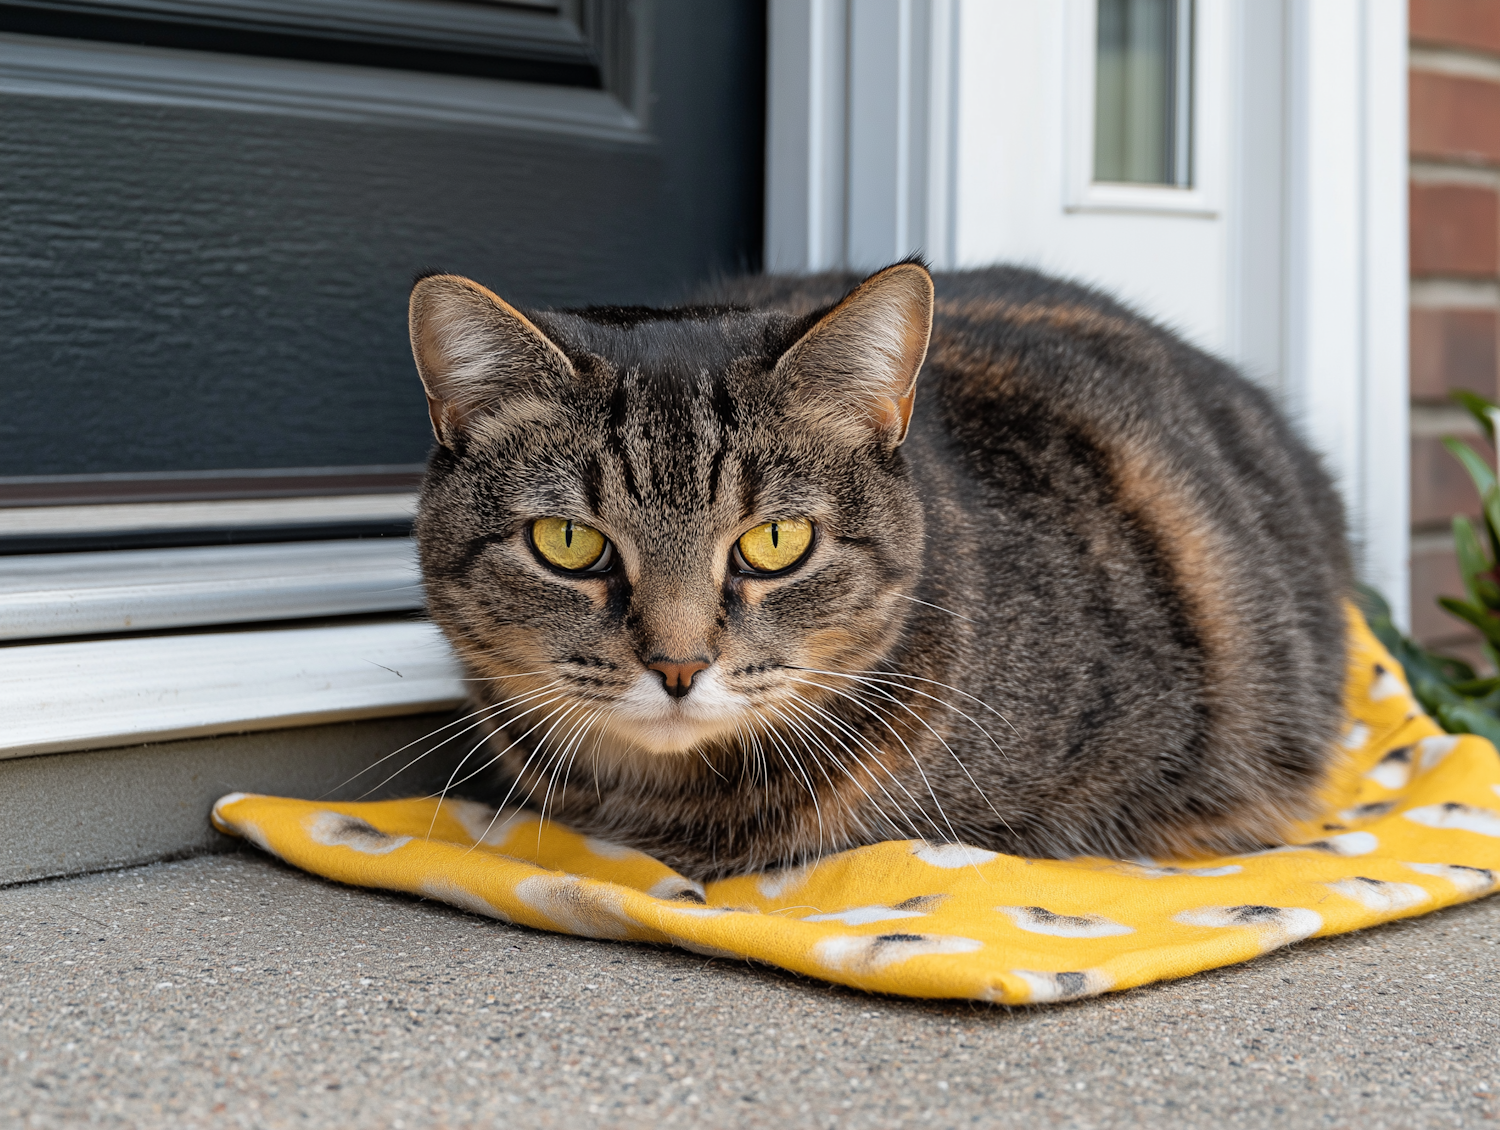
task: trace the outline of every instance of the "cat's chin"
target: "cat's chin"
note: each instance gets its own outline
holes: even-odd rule
[[[607,727],[607,731],[615,741],[613,750],[605,749],[605,753],[613,753],[617,759],[635,757],[668,756],[686,753],[708,744],[732,731],[733,726],[686,724],[668,720],[659,723],[633,726],[616,723]]]

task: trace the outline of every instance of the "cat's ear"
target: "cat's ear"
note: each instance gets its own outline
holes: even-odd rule
[[[563,352],[528,319],[481,284],[456,275],[434,275],[420,279],[412,289],[409,306],[409,329],[415,362],[426,393],[434,433],[439,443],[451,448],[475,414],[503,399],[507,392],[550,378],[571,379],[575,370]]]
[[[932,325],[934,292],[931,276],[921,264],[909,262],[893,265],[869,277],[805,333],[778,361],[776,371],[794,383],[805,402],[816,411],[848,414],[877,431],[892,450],[905,439],[914,403],[917,377],[926,355]]]

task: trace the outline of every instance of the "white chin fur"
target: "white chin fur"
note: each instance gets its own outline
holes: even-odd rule
[[[667,694],[659,677],[652,671],[643,672],[632,688],[612,705],[606,726],[620,738],[651,753],[662,754],[680,753],[731,732],[747,712],[749,703],[745,697],[725,687],[715,667],[710,667],[693,675],[690,693],[679,700]]]

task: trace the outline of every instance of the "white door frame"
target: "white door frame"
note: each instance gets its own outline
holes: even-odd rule
[[[1229,240],[1222,316],[1209,336],[1224,355],[1273,387],[1339,483],[1346,500],[1360,576],[1385,594],[1400,624],[1409,623],[1409,525],[1406,12],[1404,0],[1197,0],[1218,25],[1232,27],[1233,59],[1229,188],[1220,194]],[[920,250],[939,269],[977,261],[963,243],[959,218],[993,178],[1034,175],[1034,157],[965,151],[977,125],[1015,108],[978,105],[959,60],[984,56],[961,38],[966,23],[996,27],[997,5],[1025,15],[1025,27],[1037,27],[1035,0],[770,0],[765,261],[768,270],[790,272],[877,266]],[[1067,58],[1060,41],[1034,43],[1036,52]],[[1056,105],[1057,131],[1065,133],[1066,105]]]

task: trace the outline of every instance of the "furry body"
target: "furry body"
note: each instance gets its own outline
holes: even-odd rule
[[[707,305],[660,312],[614,309],[529,315],[573,371],[544,378],[497,360],[462,432],[434,452],[417,527],[431,610],[475,678],[505,796],[526,799],[577,830],[644,850],[697,879],[762,869],[885,838],[950,839],[1025,856],[1157,857],[1261,847],[1308,810],[1340,726],[1348,562],[1341,505],[1325,474],[1260,391],[1224,365],[1096,293],[1017,269],[937,275],[931,337],[904,443],[877,442],[809,367],[776,367],[860,278],[746,279],[716,286]],[[535,516],[578,512],[620,544],[620,566],[604,580],[550,577],[528,560],[518,531]],[[820,539],[804,567],[785,578],[745,578],[723,563],[746,520],[809,515]],[[653,654],[712,657],[693,692],[669,709],[656,702],[645,665]]]

